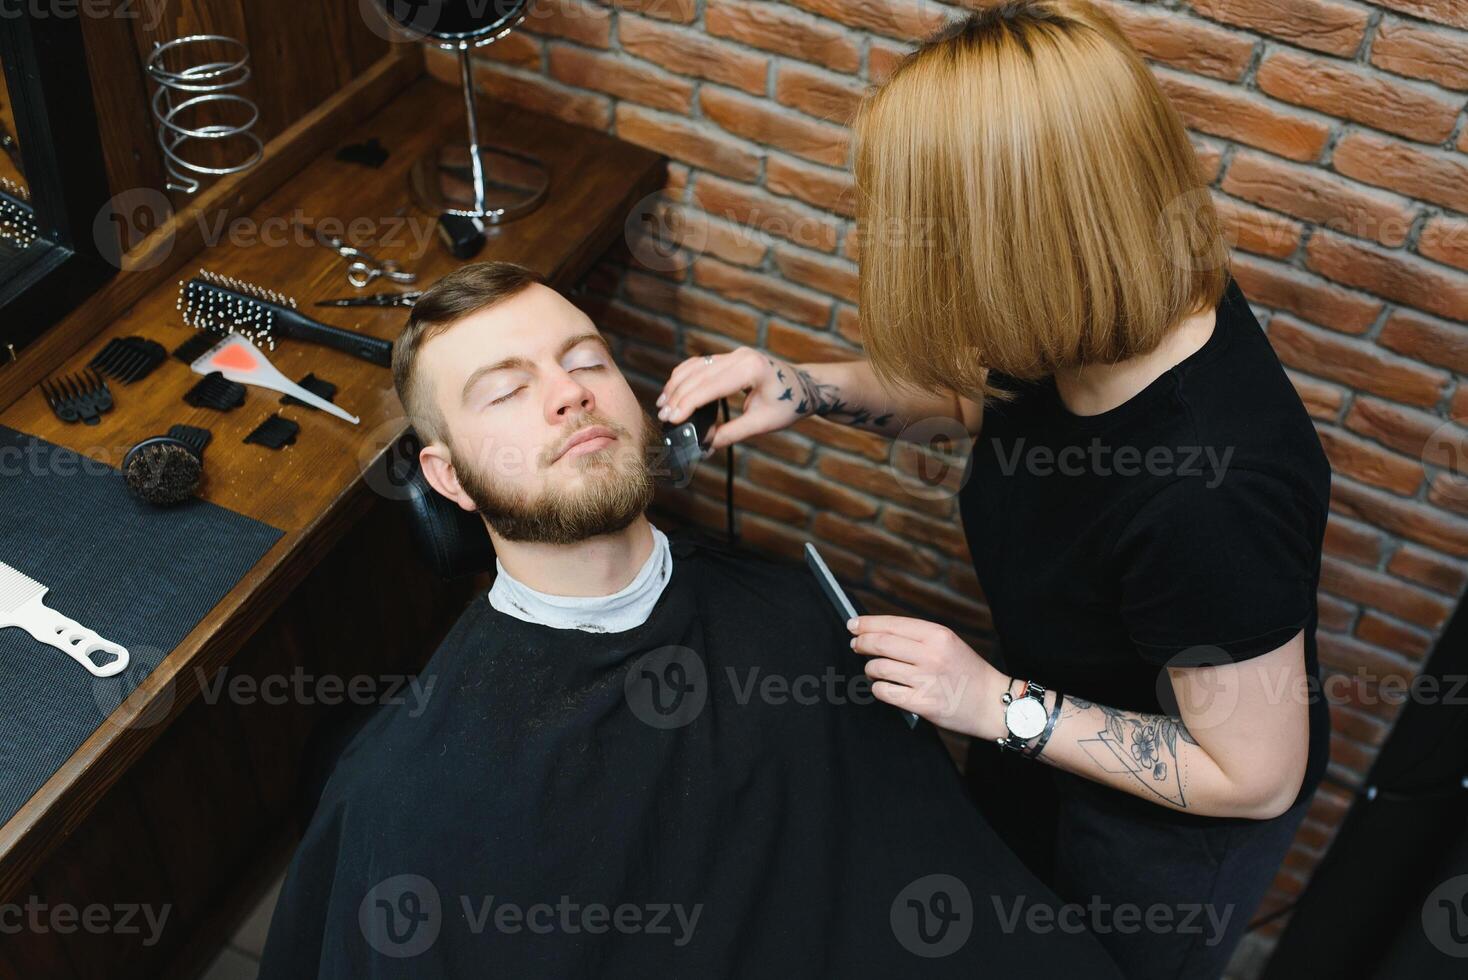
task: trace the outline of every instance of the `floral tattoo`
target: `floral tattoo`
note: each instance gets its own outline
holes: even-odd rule
[[[1151,792],[1177,807],[1185,809],[1187,805],[1184,789],[1185,760],[1180,757],[1178,743],[1198,744],[1180,719],[1172,716],[1123,711],[1069,696],[1066,701],[1078,713],[1095,707],[1104,717],[1104,727],[1091,738],[1078,739],[1079,743],[1093,761],[1105,772],[1128,773]]]

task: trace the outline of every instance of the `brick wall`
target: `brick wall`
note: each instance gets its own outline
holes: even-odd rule
[[[1445,423],[1468,414],[1468,163],[1468,9],[1463,0],[1197,0],[1158,4],[1106,3],[1145,55],[1191,129],[1235,246],[1235,271],[1315,419],[1336,475],[1320,602],[1322,660],[1330,673],[1351,681],[1334,703],[1330,774],[1264,908],[1278,909],[1301,890],[1399,709],[1382,695],[1380,679],[1414,675],[1468,581],[1468,486],[1451,469],[1468,430]],[[901,53],[963,8],[917,0],[612,0],[537,0],[526,27],[479,53],[477,78],[484,91],[661,151],[672,160],[668,185],[644,226],[598,268],[584,302],[619,345],[623,365],[649,400],[682,357],[754,343],[796,361],[851,357],[858,352],[856,247],[847,119],[865,87],[881,80]],[[750,444],[737,463],[741,536],[751,545],[790,554],[812,536],[873,609],[900,609],[942,619],[983,647],[991,624],[968,562],[951,498],[912,495],[895,477],[887,441],[811,420]],[[661,505],[714,528],[722,525],[722,474],[704,471],[695,492],[666,495]],[[430,70],[448,81],[457,78],[452,60],[430,51]]]

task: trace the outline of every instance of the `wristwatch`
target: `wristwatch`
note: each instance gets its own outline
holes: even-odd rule
[[[1047,714],[1044,704],[1045,688],[1034,681],[1025,681],[1018,698],[1006,691],[1001,696],[1002,702],[1006,705],[1004,717],[1008,735],[995,739],[1001,748],[1017,751],[1022,751],[1029,740],[1041,734],[1045,729],[1047,722]]]

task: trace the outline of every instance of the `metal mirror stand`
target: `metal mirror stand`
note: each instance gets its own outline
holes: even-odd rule
[[[496,3],[472,0],[442,0],[416,5],[395,0],[384,0],[385,14],[405,32],[458,55],[469,142],[440,144],[415,163],[410,174],[410,188],[416,204],[431,213],[478,219],[484,226],[504,223],[532,212],[543,201],[549,186],[549,173],[543,162],[533,156],[484,141],[477,111],[471,51],[505,37],[526,18],[528,0],[500,0]]]

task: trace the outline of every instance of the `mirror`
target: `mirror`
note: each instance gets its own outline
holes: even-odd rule
[[[98,215],[104,213],[109,193],[82,33],[81,17],[0,17],[0,367],[16,359],[21,350],[104,283],[118,268],[115,245],[93,230]]]
[[[470,50],[496,42],[523,23],[530,0],[381,0],[383,11],[405,36],[433,41],[438,47],[458,52],[468,140],[437,145],[416,161],[408,181],[415,203],[430,213],[476,220],[480,226],[507,222],[530,213],[545,200],[551,179],[543,161],[495,142],[481,132]]]
[[[25,253],[36,245],[38,232],[16,131],[15,112],[2,74],[0,74],[0,279],[6,278],[6,268],[17,267],[25,262]]]
[[[429,38],[445,47],[457,48],[463,45],[477,46],[492,42],[523,21],[530,0],[381,0],[384,13],[407,35],[420,39]]]

